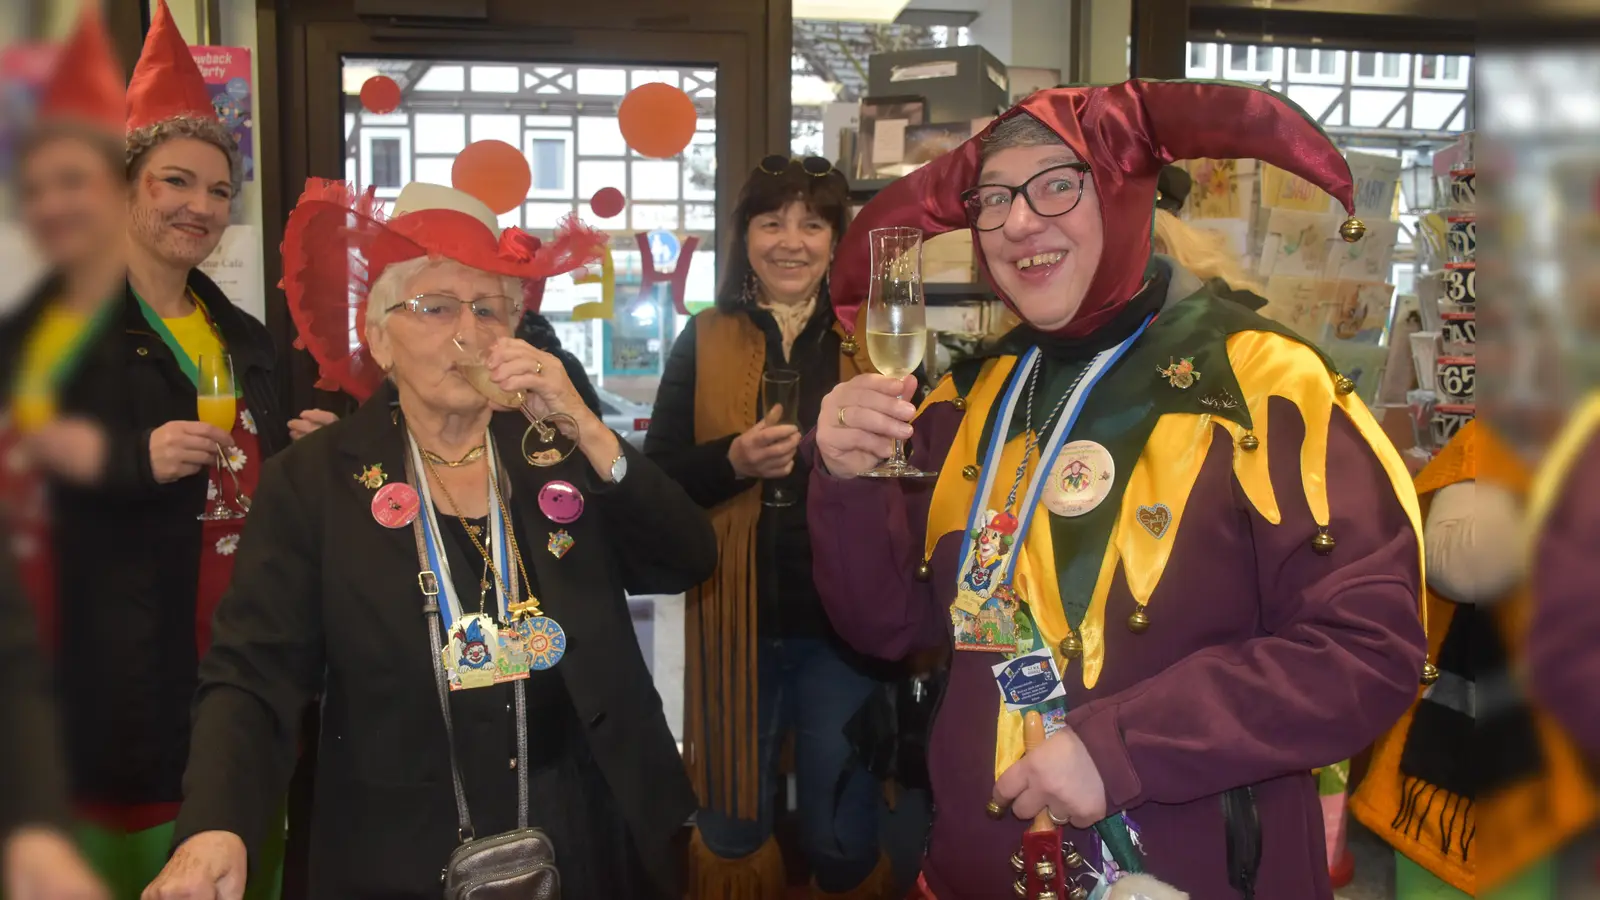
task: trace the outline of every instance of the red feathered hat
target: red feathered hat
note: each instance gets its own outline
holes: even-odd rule
[[[1216,82],[1131,80],[1120,85],[1060,88],[1036,92],[956,149],[895,182],[875,196],[854,219],[838,249],[830,275],[830,293],[836,313],[846,329],[854,329],[857,308],[866,295],[870,264],[869,231],[888,226],[915,226],[931,236],[971,226],[960,193],[978,183],[984,142],[1002,120],[1028,114],[1055,133],[1089,167],[1099,199],[1105,246],[1077,316],[1057,333],[1069,337],[1087,335],[1111,319],[1140,290],[1150,259],[1155,196],[1161,167],[1177,159],[1256,157],[1320,185],[1354,214],[1353,181],[1347,162],[1314,121],[1298,106],[1278,93],[1251,85]],[[973,229],[973,241],[985,278],[994,286]]]
[[[129,132],[177,117],[217,119],[210,92],[187,44],[181,34],[164,0],[157,0],[142,52],[128,86],[126,128]]]
[[[563,220],[548,245],[515,227],[501,231],[493,213],[481,200],[457,189],[416,182],[404,188],[388,216],[371,188],[360,194],[348,183],[312,178],[287,221],[282,249],[285,276],[281,285],[299,335],[295,346],[309,350],[320,366],[319,388],[342,390],[362,401],[382,382],[383,374],[367,354],[365,343],[366,300],[371,288],[390,265],[424,256],[449,259],[480,270],[530,281],[568,273],[599,260],[610,238],[570,216]]]
[[[123,128],[127,107],[122,74],[97,3],[86,1],[73,34],[57,57],[53,72],[42,94],[38,111],[39,121],[73,121],[103,129],[112,134],[120,134]]]

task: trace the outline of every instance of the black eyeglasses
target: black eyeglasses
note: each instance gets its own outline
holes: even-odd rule
[[[836,174],[842,179],[844,175],[834,168],[832,162],[822,157],[810,156],[800,159],[777,154],[763,158],[756,169],[761,172],[775,176],[786,174],[792,167],[798,164],[805,173],[813,177],[825,177]]]
[[[1008,218],[1015,198],[1020,194],[1034,214],[1048,218],[1059,217],[1071,211],[1081,201],[1084,183],[1090,171],[1088,164],[1079,162],[1055,166],[1042,170],[1021,185],[981,184],[961,194],[971,224],[980,231],[992,231],[1001,228]]]

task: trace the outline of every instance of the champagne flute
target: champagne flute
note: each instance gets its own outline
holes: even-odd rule
[[[770,370],[762,373],[762,404],[763,418],[769,415],[774,407],[780,409],[775,424],[799,427],[798,411],[800,378],[799,372],[788,370]],[[763,504],[772,507],[792,507],[796,501],[794,492],[779,482],[773,482]]]
[[[918,228],[891,227],[870,230],[872,278],[870,284],[866,322],[868,354],[875,368],[882,374],[902,380],[922,364],[927,338],[921,265],[923,234]],[[869,477],[898,478],[929,478],[937,474],[918,470],[905,459],[903,442],[896,439],[892,457],[879,466],[862,474]]]
[[[197,419],[225,433],[231,433],[237,413],[237,404],[234,376],[230,358],[225,354],[200,355],[197,361]],[[237,478],[220,444],[216,448],[218,466],[214,475],[216,496],[210,509],[198,517],[200,521],[218,521],[243,518],[244,514],[228,508],[222,494],[221,472],[225,470],[232,477],[235,499],[239,507],[247,513],[250,500],[243,495]]]
[[[451,339],[457,351],[453,366],[474,389],[492,403],[503,408],[520,411],[531,425],[523,438],[523,454],[529,463],[541,467],[554,465],[566,459],[576,447],[575,442],[564,451],[554,446],[559,429],[549,424],[549,420],[562,420],[575,427],[575,421],[566,413],[553,413],[544,417],[535,416],[529,408],[526,395],[522,392],[509,392],[502,389],[494,382],[488,367],[486,351],[470,351],[459,335]],[[536,435],[538,449],[528,449],[529,438]]]

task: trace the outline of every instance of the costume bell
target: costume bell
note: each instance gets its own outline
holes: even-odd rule
[[[836,298],[866,297],[870,229],[912,225],[931,235],[972,226],[961,192],[979,183],[989,136],[1013,117],[1032,117],[1086,167],[1097,198],[1104,246],[1075,317],[1051,333],[1024,323],[986,354],[957,364],[925,400],[914,423],[912,464],[941,474],[931,489],[880,479],[836,479],[819,460],[812,476],[809,513],[818,586],[837,631],[858,650],[891,659],[957,642],[928,751],[936,812],[918,894],[945,900],[1127,895],[1126,875],[1146,875],[1197,897],[1330,898],[1314,767],[1354,754],[1390,725],[1414,697],[1424,662],[1420,517],[1407,470],[1380,427],[1329,360],[1291,331],[1213,293],[1200,279],[1149,249],[1158,172],[1173,159],[1257,157],[1313,181],[1353,211],[1350,168],[1314,122],[1284,97],[1256,87],[1218,83],[1132,81],[1116,86],[1063,88],[1035,93],[960,148],[892,184],[865,206],[839,248],[830,278]],[[1104,782],[1106,818],[1091,828],[1028,824],[992,802],[997,778],[1024,756],[1024,719],[1039,712],[1050,742],[1073,732]],[[973,531],[990,509],[1018,519],[992,580],[1018,598],[1016,647],[962,647],[958,614],[970,582]],[[1050,467],[1068,447],[1107,477],[1108,487],[1050,499]],[[1040,680],[1019,703],[995,687],[1022,656]],[[840,321],[852,324],[856,310],[838,302]],[[986,277],[990,263],[972,229]]]

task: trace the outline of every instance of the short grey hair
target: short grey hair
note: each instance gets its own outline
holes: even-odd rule
[[[409,298],[406,287],[416,276],[426,270],[443,266],[455,266],[470,272],[481,271],[447,258],[434,258],[425,255],[387,266],[368,292],[365,324],[370,328],[380,328],[385,325],[391,308]],[[512,300],[513,308],[510,323],[514,332],[523,311],[523,281],[513,276],[498,275],[503,293]]]
[[[1065,141],[1057,134],[1031,115],[1020,112],[999,122],[982,141],[982,156],[985,160],[1001,151],[1014,148],[1065,145]]]
[[[236,202],[241,191],[244,177],[243,160],[236,139],[219,120],[187,115],[181,115],[132,130],[125,138],[125,162],[127,179],[132,183],[143,168],[150,152],[158,146],[172,139],[188,138],[200,141],[215,147],[225,155],[229,163],[232,194]]]

